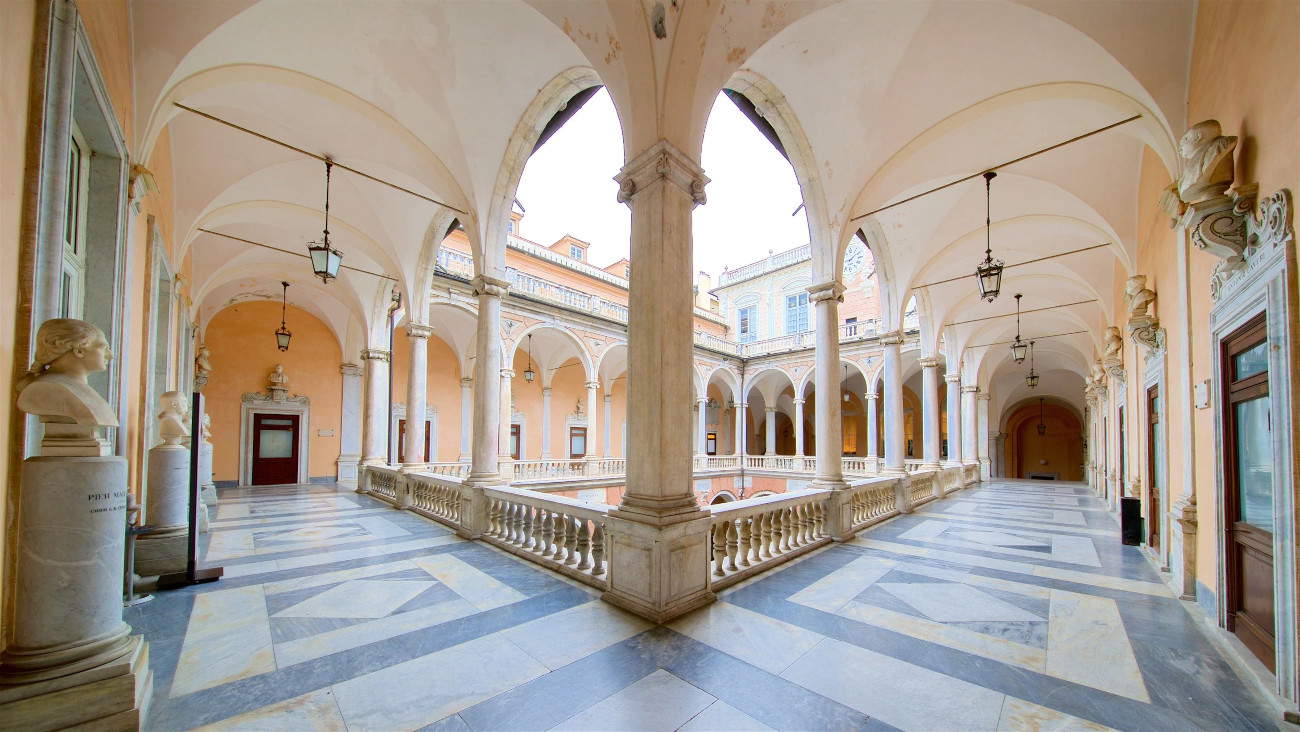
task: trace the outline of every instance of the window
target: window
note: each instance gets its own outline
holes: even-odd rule
[[[570,459],[580,459],[585,457],[587,450],[586,443],[587,429],[584,427],[571,427],[569,435]]]
[[[519,424],[512,424],[510,428],[510,443],[509,448],[512,459],[519,460],[521,454],[520,450],[521,444],[521,428]]]
[[[857,325],[858,317],[850,317],[845,319],[845,326],[843,329],[843,335],[851,337],[856,336],[858,332]]]
[[[625,265],[624,268],[624,279],[630,279],[630,265]]]
[[[507,234],[515,234],[515,222],[513,219],[507,222]]]
[[[580,246],[571,243],[569,251],[570,256],[575,259],[580,260],[584,260],[584,249]]]
[[[851,417],[842,417],[842,455],[856,455],[858,450],[858,438],[857,423],[855,419]]]
[[[752,305],[738,309],[738,325],[737,330],[739,342],[746,343],[754,341],[756,337],[756,306]]]
[[[786,296],[786,334],[792,334],[808,331],[808,294],[805,292]]]
[[[717,432],[708,432],[706,435],[706,454],[711,455],[717,455]]]
[[[62,317],[82,318],[85,291],[84,284],[86,273],[86,226],[91,152],[80,131],[74,123],[69,153],[67,184],[67,197],[65,207],[65,236],[63,244],[60,307]]]

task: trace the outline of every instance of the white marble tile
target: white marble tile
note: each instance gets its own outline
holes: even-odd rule
[[[440,536],[388,543],[358,548],[314,553],[302,556],[227,567],[226,576],[250,576],[269,572],[290,570],[364,558],[373,558],[465,541],[457,536],[449,534]]]
[[[716,602],[668,623],[669,628],[771,673],[778,673],[824,637],[819,634],[754,612],[726,602]]]
[[[990,530],[978,530],[958,529],[949,527],[947,535],[961,540],[994,546],[1013,547],[1050,547],[1050,538],[1035,537],[1021,534],[1013,534],[1002,531]]]
[[[252,531],[240,529],[227,531],[212,532],[205,556],[206,561],[219,561],[240,558],[250,556],[256,553]]]
[[[928,520],[902,534],[898,538],[919,541],[962,549],[971,549],[1034,560],[1047,560],[1077,564],[1085,566],[1101,567],[1100,561],[1089,537],[1083,537],[1055,535],[1050,537],[1051,553],[1046,553],[1004,544],[996,544],[982,539],[970,540],[961,539],[959,535],[973,533],[968,531],[954,530],[950,525]]]
[[[962,628],[911,616],[861,602],[851,602],[838,613],[842,616],[919,639],[1039,672],[1045,669],[1046,655],[1045,650],[997,637],[986,635]]]
[[[397,561],[321,573],[298,578],[265,584],[265,591],[268,596],[354,579],[359,579],[412,569],[416,566],[408,560]]]
[[[316,732],[348,732],[330,689],[322,689],[313,692],[198,728],[202,732],[269,732],[273,730],[312,730]]]
[[[1050,589],[1037,585],[1022,583],[939,567],[931,566],[915,562],[900,562],[897,569],[922,576],[979,586],[983,586],[1045,600],[1050,598]]]
[[[854,560],[790,596],[789,600],[809,607],[827,612],[836,611],[869,587],[896,566],[895,561],[875,557],[865,556]]]
[[[672,732],[715,701],[713,697],[661,668],[552,728],[556,730],[574,730],[603,731],[633,730],[649,732]]]
[[[1171,592],[1167,586],[1158,582],[1150,582],[1066,569],[1043,566],[1036,566],[1031,574],[1039,577],[1064,581],[1155,596],[1167,597],[1171,596]]]
[[[828,637],[781,674],[785,678],[806,688],[896,727],[912,730],[996,730],[1004,698],[1003,694]]]
[[[679,728],[679,732],[763,732],[773,729],[746,714],[722,701],[718,700],[694,717],[685,725]]]
[[[338,521],[368,515],[384,513],[390,513],[394,510],[390,507],[323,512],[318,519],[308,515],[289,517],[276,517],[218,520],[212,522],[213,527],[218,529],[259,527],[290,522],[294,525],[300,526],[327,523],[334,523]]]
[[[977,525],[1015,529],[1019,534],[1031,529],[1055,533],[1060,532],[1068,532],[1072,535],[1106,536],[1110,537],[1119,536],[1119,529],[1111,530],[1074,526],[1065,527],[1031,521],[1017,520],[1003,520],[984,516],[968,515],[957,517],[945,515],[941,510],[942,505],[935,506],[932,511],[931,504],[916,513],[932,520],[948,522],[951,526],[958,527],[973,528]]]
[[[1047,673],[1058,678],[1149,703],[1150,699],[1116,604],[1112,599],[1054,590],[1051,595],[1050,616],[1048,635]]]
[[[457,598],[445,602],[310,636],[276,644],[274,650],[278,667],[283,668],[425,628],[476,613],[477,609],[464,600]]]
[[[604,602],[597,600],[537,619],[504,632],[507,638],[551,669],[556,669],[651,628],[652,624]]]
[[[1008,696],[1004,705],[998,727],[998,732],[1022,732],[1026,731],[1039,732],[1108,732],[1111,728],[1017,698]]]
[[[250,506],[246,503],[228,503],[219,501],[217,508],[217,520],[220,521],[231,519],[244,518],[250,516]]]
[[[930,618],[939,622],[973,622],[988,621],[1001,622],[1024,621],[1042,621],[1046,619],[969,585],[943,582],[883,583],[877,585]]]
[[[412,730],[441,719],[515,687],[547,672],[546,668],[499,634],[492,634],[342,682],[333,687],[337,702],[350,732]]]
[[[989,505],[979,502],[962,500],[940,505],[941,509],[948,513],[986,517],[1038,521],[1086,527],[1088,522],[1079,509],[1069,510],[1047,508],[1016,508],[997,505]]]
[[[333,618],[378,618],[387,616],[404,604],[435,585],[434,581],[408,580],[367,580],[359,579],[344,582],[276,613],[274,617]]]
[[[263,591],[259,584],[246,587],[210,591],[196,596],[170,691],[173,698],[240,679],[274,671],[275,667],[270,628]]]
[[[415,565],[440,581],[482,611],[511,604],[526,599],[525,595],[451,554],[445,553],[426,557],[415,558],[411,560]]]

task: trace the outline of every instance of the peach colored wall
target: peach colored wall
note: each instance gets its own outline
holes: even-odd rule
[[[451,346],[435,335],[428,338],[426,390],[427,406],[437,410],[436,445],[430,444],[430,460],[434,462],[450,462],[459,459],[461,418],[460,373],[455,353]],[[394,332],[392,358],[393,404],[407,404],[408,398],[410,340],[400,325]],[[395,432],[391,438],[396,441],[399,435]]]
[[[1037,430],[1040,415],[1038,405],[1028,405],[1017,410],[1007,421],[1006,463],[1009,477],[1026,478],[1033,473],[1057,473],[1060,480],[1077,481],[1082,480],[1083,447],[1082,428],[1077,418],[1068,410],[1058,405],[1043,406],[1042,421],[1047,427],[1047,435],[1038,435]]]
[[[276,348],[273,332],[280,318],[280,309],[274,302],[245,302],[225,308],[214,316],[207,327],[203,338],[211,350],[212,373],[204,390],[212,420],[214,480],[239,480],[241,394],[265,390],[267,376],[276,364],[283,364],[292,395],[306,395],[310,400],[309,449],[310,477],[334,476],[339,452],[342,376],[340,372],[341,351],[333,332],[322,322],[309,313],[295,307],[289,308],[286,320],[293,335],[289,350],[283,353]],[[318,430],[332,430],[332,436],[319,436]]]

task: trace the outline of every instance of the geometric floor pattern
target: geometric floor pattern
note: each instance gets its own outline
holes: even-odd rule
[[[1122,546],[1113,517],[1082,485],[994,481],[931,503],[722,593],[718,602],[658,628],[605,604],[586,588],[479,543],[464,541],[432,522],[333,485],[304,485],[224,490],[203,546],[206,562],[226,567],[221,582],[167,592],[127,611],[127,621],[149,641],[156,688],[148,729],[339,730],[824,730],[857,729],[956,730],[1276,730],[1268,708],[1237,676],[1137,549]]]

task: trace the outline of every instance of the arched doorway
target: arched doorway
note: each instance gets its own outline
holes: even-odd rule
[[[1076,481],[1083,480],[1083,442],[1081,424],[1072,409],[1044,399],[1038,402],[1025,403],[1013,412],[1007,421],[1006,464],[1007,477]]]

